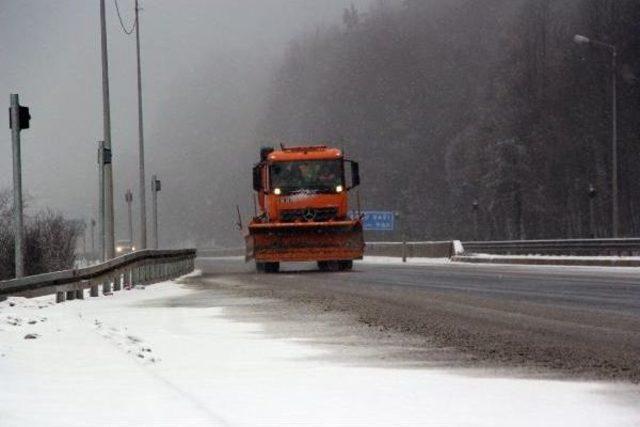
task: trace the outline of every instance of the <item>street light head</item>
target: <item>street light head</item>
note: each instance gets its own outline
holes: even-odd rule
[[[573,39],[575,43],[580,44],[588,44],[590,43],[590,39],[584,36],[576,34]]]

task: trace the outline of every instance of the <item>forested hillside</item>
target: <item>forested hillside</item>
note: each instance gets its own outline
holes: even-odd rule
[[[596,236],[611,236],[611,54],[606,50],[572,42],[577,33],[618,46],[619,167],[621,234],[640,236],[640,87],[640,3],[636,0],[410,0],[398,4],[381,1],[368,11],[345,10],[343,22],[327,31],[311,31],[293,42],[273,82],[267,110],[259,130],[262,140],[273,143],[326,141],[343,147],[351,156],[360,160],[363,178],[362,198],[365,208],[398,210],[406,219],[411,239],[500,239],[589,237],[590,229],[588,185],[595,186]],[[478,236],[474,234],[474,199],[477,203]]]

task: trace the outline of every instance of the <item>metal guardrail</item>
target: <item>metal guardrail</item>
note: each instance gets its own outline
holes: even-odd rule
[[[365,256],[385,256],[409,258],[416,257],[451,257],[454,253],[453,241],[441,241],[439,242],[365,242]],[[211,249],[202,248],[197,251],[198,257],[213,257],[244,256],[245,252],[245,248]]]
[[[366,242],[365,247],[365,256],[384,256],[408,258],[422,257],[427,258],[448,258],[454,255],[455,250],[453,241],[416,242],[409,241],[407,242]]]
[[[210,257],[217,257],[244,256],[246,251],[244,247],[239,248],[211,249],[204,248],[197,250],[197,256],[205,258]]]
[[[119,291],[124,287],[141,284],[143,285],[176,278],[193,271],[196,254],[196,249],[186,249],[182,250],[143,250],[127,254],[97,265],[84,268],[53,272],[4,281],[0,281],[0,301],[8,296],[19,296],[32,297],[55,294],[57,303],[69,299],[84,299],[84,290],[89,288],[91,297],[98,297],[101,285],[103,294],[109,294],[113,291]]]
[[[547,240],[501,241],[471,242],[462,242],[465,253],[505,255],[563,255],[586,256],[640,256],[640,238],[628,238],[624,239],[583,239]]]

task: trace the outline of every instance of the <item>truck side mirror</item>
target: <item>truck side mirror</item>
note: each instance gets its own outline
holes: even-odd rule
[[[261,167],[258,165],[253,168],[253,188],[256,192],[260,192],[262,190],[262,186]]]
[[[358,162],[352,161],[351,162],[351,180],[352,188],[356,187],[360,185],[359,164]]]

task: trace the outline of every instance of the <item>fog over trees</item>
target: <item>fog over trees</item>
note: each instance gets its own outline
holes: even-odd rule
[[[580,34],[618,46],[620,219],[622,235],[640,235],[639,105],[640,41],[640,3],[632,0],[407,0],[399,4],[379,1],[369,9],[346,8],[342,24],[324,31],[311,31],[293,41],[274,80],[259,130],[259,139],[272,142],[325,142],[337,144],[362,163],[362,197],[365,208],[397,210],[407,218],[410,239],[475,239],[473,201],[478,201],[478,239],[500,239],[590,237],[588,184],[596,188],[595,209],[597,237],[611,236],[611,56],[608,51],[573,43],[574,34]]]
[[[357,0],[305,0],[143,0],[141,19],[147,186],[153,173],[164,183],[159,198],[160,246],[242,246],[242,235],[234,227],[238,203],[246,220],[253,213],[251,171],[261,145],[324,143],[340,146],[361,163],[363,208],[401,211],[413,239],[475,238],[473,201],[477,200],[478,239],[588,237],[590,232],[588,187],[594,184],[597,236],[606,237],[611,234],[611,57],[607,51],[572,42],[577,33],[618,46],[620,218],[623,235],[640,236],[639,104],[640,48],[640,3],[629,0]],[[23,175],[25,195],[32,197],[31,216],[48,207],[85,222],[97,217],[96,143],[102,136],[98,2],[22,0],[2,4],[0,36],[18,43],[0,45],[3,62],[0,83],[6,94],[19,93],[23,104],[32,107],[31,128],[23,134]],[[107,2],[114,168],[116,240],[128,237],[124,191],[133,189],[134,235],[139,237],[139,223],[135,41],[121,31],[112,1]],[[0,188],[11,187],[11,144],[8,129],[0,135]],[[126,26],[133,22],[133,1],[119,0]]]

